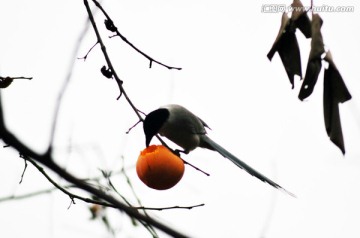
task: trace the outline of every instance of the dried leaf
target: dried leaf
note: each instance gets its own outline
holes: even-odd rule
[[[299,0],[294,0],[291,6],[293,9],[291,17],[291,19],[295,24],[296,27],[299,28],[306,38],[311,38],[311,22],[309,18],[301,1]]]
[[[315,58],[313,59],[308,61],[307,67],[305,75],[305,78],[301,87],[298,97],[301,100],[303,100],[311,95],[312,93],[318,78],[321,68],[322,64],[321,63],[321,58]]]
[[[312,94],[318,78],[321,68],[321,55],[325,52],[323,40],[321,32],[322,20],[318,14],[313,14],[311,27],[312,29],[312,33],[311,48],[308,62],[304,80],[298,96],[300,100],[303,100]]]
[[[315,58],[320,58],[323,53],[325,52],[324,47],[323,38],[321,33],[321,29],[323,22],[323,21],[319,15],[317,14],[313,14],[312,16],[311,29],[312,33],[311,48],[310,55],[310,59]]]
[[[294,74],[298,75],[302,78],[301,63],[300,52],[298,43],[296,38],[294,25],[285,12],[283,13],[281,26],[277,37],[271,49],[267,55],[270,61],[273,57],[276,51],[278,52],[283,64],[291,84],[294,89]]]
[[[278,48],[279,42],[283,35],[286,31],[286,28],[289,23],[290,18],[289,18],[285,12],[284,12],[282,16],[280,29],[279,32],[271,49],[267,55],[268,59],[271,61],[275,53],[277,52]]]
[[[345,154],[345,147],[343,137],[341,124],[339,110],[339,104],[347,101],[351,99],[351,95],[348,90],[341,76],[332,59],[330,51],[326,53],[325,60],[330,63],[328,69],[325,69],[324,76],[324,93],[323,97],[324,117],[326,130],[328,135],[333,143]]]

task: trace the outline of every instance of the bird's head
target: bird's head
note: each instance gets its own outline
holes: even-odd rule
[[[150,143],[152,138],[158,133],[163,125],[169,117],[170,114],[168,109],[162,108],[155,110],[148,114],[145,119],[143,123],[143,127],[146,139],[146,147],[148,147]]]

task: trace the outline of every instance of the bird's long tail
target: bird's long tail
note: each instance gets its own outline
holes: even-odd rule
[[[228,159],[236,165],[250,174],[256,177],[262,181],[269,184],[274,187],[281,190],[294,197],[296,197],[294,194],[288,191],[279,185],[260,173],[255,170],[245,163],[240,160],[222,147],[218,144],[205,135],[202,135],[202,141],[204,144],[200,145],[203,147],[214,150],[221,154],[224,157]]]

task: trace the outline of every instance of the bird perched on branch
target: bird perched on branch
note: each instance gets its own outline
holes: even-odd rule
[[[208,137],[206,133],[205,127],[209,128],[205,122],[188,110],[180,105],[170,104],[159,108],[149,113],[146,117],[143,123],[143,127],[146,139],[146,146],[148,147],[153,137],[158,134],[167,138],[184,149],[179,152],[188,153],[198,147],[204,148],[216,151],[242,169],[264,182],[293,196],[295,196],[283,188],[279,185],[257,171],[233,155]]]

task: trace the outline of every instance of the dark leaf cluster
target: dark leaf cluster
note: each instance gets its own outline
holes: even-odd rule
[[[312,13],[311,21],[306,10],[298,11],[304,7],[300,0],[294,0],[291,6],[294,10],[289,18],[286,12],[283,13],[280,29],[276,39],[271,49],[267,55],[268,59],[271,60],[276,52],[278,52],[293,89],[294,87],[294,76],[297,75],[303,80],[298,97],[302,101],[311,95],[318,80],[319,75],[323,66],[323,61],[327,62],[329,66],[324,69],[324,87],[323,104],[325,127],[330,140],[345,154],[345,148],[341,125],[339,110],[339,104],[350,100],[351,96],[335,64],[329,51],[325,51],[323,39],[321,32],[323,21],[319,15]],[[304,79],[302,76],[301,59],[299,47],[296,35],[296,29],[300,30],[306,38],[311,38],[311,47]]]

